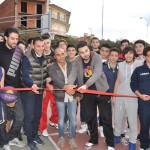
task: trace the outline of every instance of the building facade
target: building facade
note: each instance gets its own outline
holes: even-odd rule
[[[57,35],[64,36],[64,37],[68,36],[66,34],[69,30],[70,26],[69,21],[71,13],[71,12],[68,11],[54,4],[49,4],[49,9],[51,12],[51,32],[53,32]]]
[[[47,21],[47,25],[49,22],[50,26],[50,32],[57,35],[66,37],[67,36],[66,34],[69,30],[70,26],[69,21],[71,13],[68,11],[54,4],[51,4],[49,0],[5,0],[4,2],[0,4],[0,30],[4,30],[8,27],[10,26],[14,26],[22,30],[29,30],[34,31],[41,28],[41,15],[46,13],[50,11],[51,13],[49,21]]]
[[[19,28],[29,29],[40,28],[41,26],[41,21],[40,14],[43,14],[47,12],[48,10],[48,0],[5,0],[4,2],[0,4],[0,26],[1,30],[3,30],[9,26],[15,26]],[[39,16],[37,15],[38,13],[39,15]],[[36,15],[38,16],[35,16]]]

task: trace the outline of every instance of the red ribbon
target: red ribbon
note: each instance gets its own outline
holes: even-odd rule
[[[81,93],[95,94],[98,95],[105,95],[109,96],[122,97],[137,98],[137,96],[133,96],[124,94],[117,94],[105,92],[93,90],[87,90],[89,89],[83,90],[84,89],[80,90],[76,89],[75,91]],[[3,87],[5,88],[0,88],[0,90],[6,90],[21,91],[31,91],[35,89],[31,88],[7,88]],[[46,89],[44,88],[40,88],[37,90],[42,90],[49,91],[47,87]],[[53,91],[61,91],[59,90],[64,91],[64,89],[63,89],[53,89]]]

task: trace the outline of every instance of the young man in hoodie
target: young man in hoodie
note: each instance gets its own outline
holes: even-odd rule
[[[13,27],[10,27],[6,29],[4,33],[5,42],[4,43],[0,45],[0,66],[2,66],[4,68],[5,72],[5,78],[4,85],[7,86],[11,86],[17,88],[21,87],[21,76],[20,71],[22,55],[22,51],[17,45],[19,37],[19,33],[17,29]],[[14,106],[15,107],[6,107],[6,112],[9,111],[11,111],[14,115],[13,122],[11,128],[9,132],[9,143],[10,145],[14,145],[20,147],[24,147],[25,145],[24,143],[17,138],[20,133],[21,128],[22,126],[24,114],[23,112],[22,105],[20,97],[20,92],[17,92],[17,101]]]

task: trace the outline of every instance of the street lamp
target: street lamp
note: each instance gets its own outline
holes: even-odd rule
[[[150,18],[144,17],[140,17],[140,19],[144,19],[146,22],[146,42],[148,39],[148,29],[150,22]]]
[[[91,37],[92,35],[92,28],[89,28],[91,32]]]

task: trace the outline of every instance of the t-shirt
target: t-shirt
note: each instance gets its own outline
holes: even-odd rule
[[[93,73],[91,65],[91,58],[88,63],[85,63],[83,60],[83,77],[84,85],[92,75]],[[97,90],[96,89],[95,84],[94,84],[92,85],[87,89]]]

